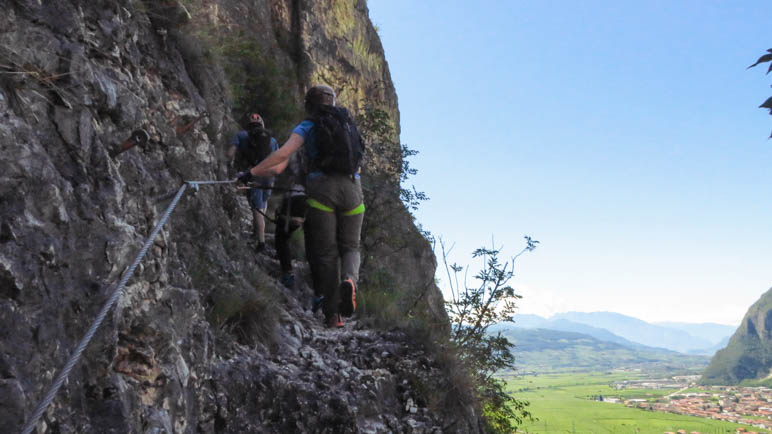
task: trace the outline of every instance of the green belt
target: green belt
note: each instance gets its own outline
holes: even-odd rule
[[[316,200],[312,198],[308,198],[306,202],[308,206],[326,212],[336,212],[332,207],[327,206]],[[365,213],[365,206],[363,202],[360,205],[348,211],[343,212],[342,215],[347,216],[352,216]]]

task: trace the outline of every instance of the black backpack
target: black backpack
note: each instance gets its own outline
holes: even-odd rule
[[[241,165],[244,166],[253,167],[263,160],[272,153],[271,140],[271,132],[257,125],[250,127],[247,131],[249,139],[249,146],[245,149],[241,149],[239,153],[239,160],[241,160]]]
[[[318,153],[317,158],[311,163],[324,173],[334,173],[350,175],[354,175],[361,165],[365,150],[365,145],[349,113],[345,108],[326,105],[319,107],[314,117],[310,118],[315,124],[314,138]]]

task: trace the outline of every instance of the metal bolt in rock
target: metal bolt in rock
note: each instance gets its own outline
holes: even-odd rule
[[[111,157],[115,157],[120,154],[128,150],[137,145],[142,146],[148,142],[149,138],[149,134],[143,129],[139,129],[134,131],[128,139],[122,143],[120,147],[116,150],[111,153]]]

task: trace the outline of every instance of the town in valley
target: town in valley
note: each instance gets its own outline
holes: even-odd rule
[[[699,375],[687,375],[663,379],[627,380],[614,383],[612,387],[617,390],[632,389],[673,389],[673,392],[656,399],[623,399],[612,396],[596,397],[596,399],[610,403],[620,403],[626,406],[649,411],[666,412],[725,421],[753,426],[763,430],[772,430],[772,388],[764,387],[716,386],[698,386]]]

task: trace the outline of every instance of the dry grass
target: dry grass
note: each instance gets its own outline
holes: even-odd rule
[[[224,287],[216,289],[210,296],[209,320],[214,326],[232,336],[238,343],[251,346],[262,345],[268,348],[275,348],[277,341],[278,310],[276,304],[276,291],[270,283],[270,278],[259,270],[255,270],[250,278],[250,283],[245,283],[240,287]]]

